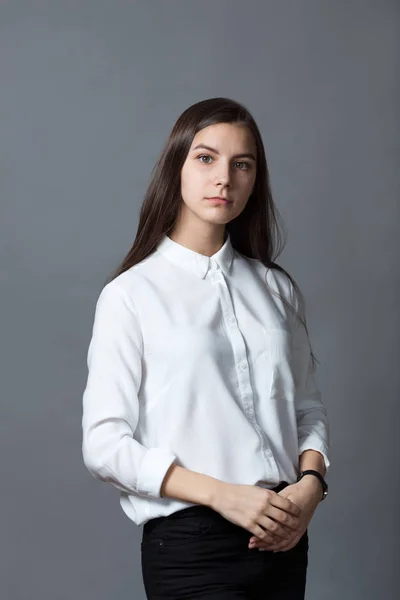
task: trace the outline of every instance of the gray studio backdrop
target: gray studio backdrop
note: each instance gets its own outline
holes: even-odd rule
[[[129,249],[136,231],[138,212],[152,167],[176,118],[188,105],[211,96],[228,96],[244,103],[255,116],[264,138],[275,200],[287,226],[288,240],[280,261],[298,280],[306,296],[313,347],[320,361],[317,376],[331,421],[330,498],[319,507],[310,525],[308,600],[391,600],[398,597],[399,521],[399,240],[398,207],[399,177],[399,3],[387,1],[121,1],[13,1],[0,3],[1,335],[1,514],[0,597],[5,600],[140,600],[145,597],[141,578],[140,549],[141,531],[120,510],[117,489],[93,479],[83,465],[81,454],[81,399],[86,379],[86,356],[96,300],[105,280]]]

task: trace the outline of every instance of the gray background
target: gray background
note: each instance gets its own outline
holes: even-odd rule
[[[308,600],[395,599],[398,593],[399,525],[399,235],[398,212],[399,170],[399,3],[387,1],[110,1],[25,2],[14,0],[0,4],[1,248],[1,516],[0,597],[9,600],[94,600],[144,598],[140,564],[141,529],[132,524],[119,507],[117,489],[92,479],[81,459],[81,398],[86,379],[86,353],[92,326],[94,304],[106,278],[127,252],[136,232],[138,211],[153,165],[177,116],[189,105],[210,96],[229,96],[247,105],[261,128],[269,163],[274,197],[288,229],[288,242],[280,261],[295,277],[306,294],[312,345],[320,361],[317,374],[331,422],[330,498],[318,508],[310,525]]]

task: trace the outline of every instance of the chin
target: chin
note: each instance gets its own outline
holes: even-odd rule
[[[203,219],[204,222],[210,223],[214,225],[225,225],[231,221],[233,219],[219,219],[221,220],[213,219],[214,220],[207,219]]]

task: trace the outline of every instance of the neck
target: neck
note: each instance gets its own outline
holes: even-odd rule
[[[190,226],[184,225],[178,222],[168,235],[172,240],[194,251],[207,256],[211,256],[217,252],[222,246],[227,238],[227,232],[224,224],[202,223]]]

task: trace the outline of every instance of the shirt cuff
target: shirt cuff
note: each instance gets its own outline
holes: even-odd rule
[[[160,489],[165,476],[172,463],[178,458],[166,448],[149,448],[141,464],[137,480],[137,484],[136,491],[138,495],[147,497],[160,498]]]

